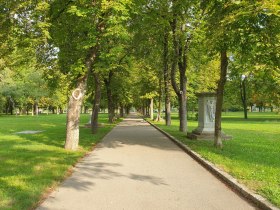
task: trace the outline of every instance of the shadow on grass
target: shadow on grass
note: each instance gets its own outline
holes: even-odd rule
[[[74,152],[70,152],[63,149],[65,138],[65,116],[61,116],[25,117],[4,117],[0,119],[1,126],[0,129],[1,134],[0,145],[0,209],[29,209],[34,207],[44,191],[49,187],[63,179],[69,167],[77,162],[78,158],[82,156],[88,150],[108,132],[114,125],[109,125],[99,130],[98,134],[92,135],[90,130],[81,126],[80,135],[80,141],[81,151]],[[42,133],[38,134],[14,134],[15,132],[24,130],[46,130]],[[82,122],[87,120],[88,116],[82,116]],[[101,122],[107,121],[105,117],[101,118]]]
[[[28,209],[40,198],[41,194],[46,188],[54,183],[62,180],[68,167],[74,164],[77,158],[82,155],[78,153],[67,153],[61,150],[61,151],[48,150],[41,147],[38,148],[36,145],[30,145],[30,148],[22,148],[21,146],[26,147],[26,144],[15,143],[13,144],[0,141],[7,144],[7,151],[1,151],[1,156],[5,159],[1,161],[0,172],[1,170],[0,181],[0,189],[11,202],[6,205],[4,209]],[[12,159],[9,154],[14,154]]]

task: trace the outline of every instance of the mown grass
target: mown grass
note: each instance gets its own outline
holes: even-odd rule
[[[222,127],[224,132],[229,135],[233,136],[233,139],[228,141],[224,141],[224,148],[221,150],[213,148],[213,141],[200,141],[188,140],[185,134],[178,132],[179,121],[177,114],[173,114],[172,119],[172,126],[169,127],[165,126],[163,122],[154,122],[156,125],[187,145],[193,150],[199,153],[206,159],[212,162],[239,180],[239,182],[243,183],[256,192],[262,195],[280,208],[280,116],[275,113],[266,113],[249,113],[249,119],[246,120],[241,117],[243,117],[242,113],[227,113],[223,115]],[[198,125],[198,121],[188,120],[188,130],[191,131]]]
[[[37,117],[27,116],[0,116],[0,205],[0,209],[6,210],[33,209],[36,207],[42,196],[63,180],[67,173],[76,162],[83,156],[107,133],[112,129],[114,125],[107,124],[107,115],[101,113],[99,121],[105,125],[99,129],[98,134],[92,135],[89,129],[82,126],[89,121],[89,115],[82,115],[80,127],[80,151],[72,152],[64,150],[66,115],[42,115]],[[44,132],[37,134],[14,134],[25,130],[44,130]]]

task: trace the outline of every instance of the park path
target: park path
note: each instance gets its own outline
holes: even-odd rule
[[[238,196],[190,157],[162,134],[134,114],[128,117],[110,132],[90,155],[83,159],[74,170],[72,176],[65,180],[41,205],[37,210],[132,210],[180,210],[193,210],[197,209],[208,210],[214,209],[219,210],[225,210],[229,209],[238,210],[247,210],[255,208]]]

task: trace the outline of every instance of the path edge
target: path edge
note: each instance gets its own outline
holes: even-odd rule
[[[78,164],[82,163],[83,160],[89,156],[97,149],[98,149],[102,142],[104,138],[112,132],[123,120],[119,121],[121,122],[116,123],[114,127],[107,133],[95,144],[90,147],[90,148],[84,155],[77,159],[77,161],[70,167],[65,171],[65,173],[64,177],[53,186],[52,186],[48,189],[45,190],[39,199],[37,203],[30,207],[30,210],[38,210],[45,201],[49,198],[51,194],[57,190],[66,180],[72,176],[75,171],[75,168],[77,168]],[[82,127],[82,125],[79,125],[79,127]],[[126,117],[122,118],[125,119],[125,118]]]
[[[201,165],[215,176],[218,178],[244,198],[248,200],[254,204],[258,207],[264,210],[279,210],[279,208],[274,205],[262,196],[255,193],[250,190],[242,184],[238,183],[238,181],[233,177],[227,173],[218,168],[212,163],[203,158],[202,156],[192,150],[186,145],[184,144],[168,133],[164,131],[149,121],[145,119],[143,119],[167,137],[185,152]]]

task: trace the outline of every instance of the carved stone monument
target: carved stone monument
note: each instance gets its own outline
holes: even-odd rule
[[[187,137],[191,139],[202,140],[212,140],[214,139],[215,125],[215,121],[216,101],[216,93],[199,93],[201,94],[197,94],[198,98],[198,127],[190,133],[187,134]],[[223,139],[230,139],[230,137],[225,135],[226,134],[221,134],[223,135]]]

